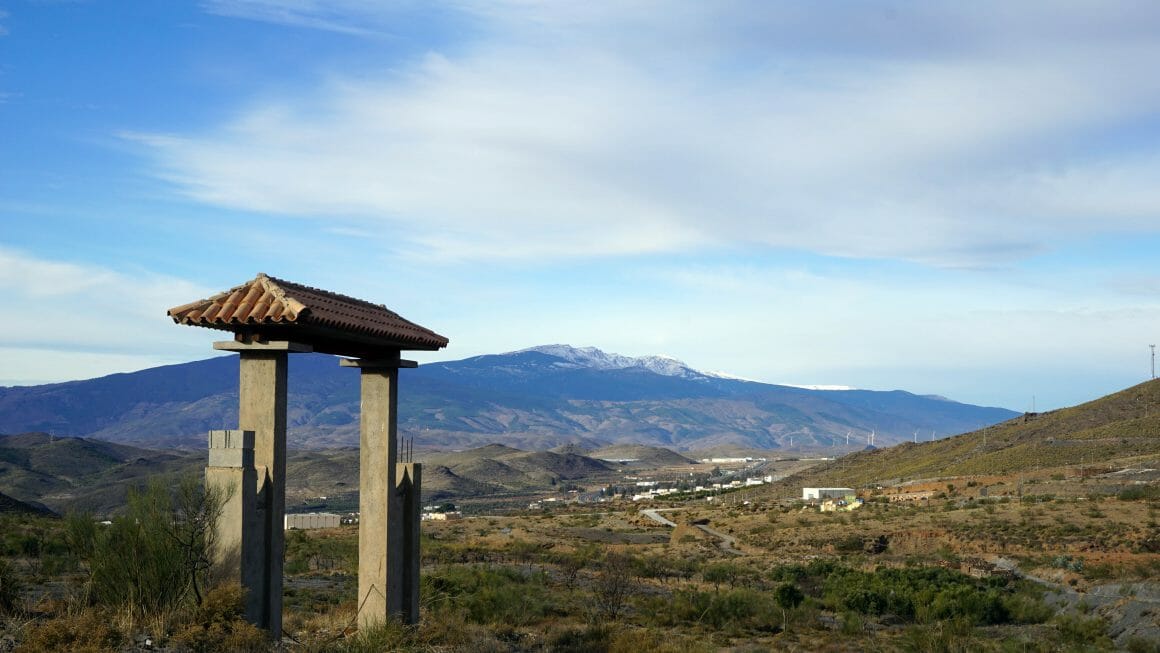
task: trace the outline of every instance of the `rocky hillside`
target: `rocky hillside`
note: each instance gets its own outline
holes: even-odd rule
[[[1077,472],[1098,473],[1117,470],[1155,470],[1160,468],[1160,380],[1153,380],[1084,404],[1041,414],[1029,414],[1000,424],[942,440],[915,444],[907,443],[884,450],[859,452],[814,468],[793,480],[802,485],[813,486],[861,484],[904,478],[910,479],[966,475],[1008,474],[1065,467],[1075,468]]]

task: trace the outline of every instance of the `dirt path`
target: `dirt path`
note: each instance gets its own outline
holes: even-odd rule
[[[675,528],[677,524],[660,515],[658,509],[644,509],[639,512],[650,519],[665,526]]]
[[[704,532],[721,540],[718,546],[725,552],[734,555],[743,555],[743,552],[737,548],[737,541],[734,537],[709,528],[707,525],[698,524],[697,527]]]
[[[693,524],[698,528],[704,532],[720,540],[719,545],[720,549],[725,552],[734,555],[743,555],[743,553],[738,547],[736,538],[712,529],[708,525],[702,524]],[[659,514],[662,510],[671,511],[677,509],[642,509],[640,513],[652,520],[658,523],[671,528],[675,528],[677,524]]]

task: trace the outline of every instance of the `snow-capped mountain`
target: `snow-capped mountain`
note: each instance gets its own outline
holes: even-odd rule
[[[471,447],[496,441],[526,449],[544,449],[575,441],[591,446],[614,443],[659,445],[674,449],[703,449],[722,445],[769,449],[792,446],[839,451],[851,432],[855,439],[874,431],[880,446],[911,440],[915,431],[946,436],[1014,417],[1016,413],[898,391],[814,390],[767,384],[699,372],[678,360],[662,356],[627,357],[584,346],[546,345],[518,351],[429,364],[399,373],[400,434],[423,446]],[[0,434],[39,431],[147,445],[203,447],[206,430],[234,427],[237,419],[237,357],[229,356],[82,381],[20,388],[0,388]],[[358,443],[359,401],[358,375],[326,355],[296,354],[290,357],[289,417],[292,447],[348,446]]]
[[[701,372],[690,367],[682,361],[670,356],[656,355],[637,357],[630,357],[614,353],[608,353],[594,347],[575,347],[564,344],[553,344],[533,347],[509,353],[516,354],[535,352],[558,358],[565,362],[557,363],[561,367],[571,365],[575,367],[602,370],[638,368],[664,376],[688,378],[708,377],[712,375]]]

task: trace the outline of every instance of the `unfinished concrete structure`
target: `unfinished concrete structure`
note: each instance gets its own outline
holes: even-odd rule
[[[317,352],[342,356],[341,365],[358,368],[361,376],[359,577],[359,624],[364,627],[395,616],[410,624],[419,620],[419,539],[421,471],[419,463],[398,464],[397,433],[398,369],[417,365],[400,357],[403,350],[436,350],[448,344],[446,337],[406,320],[381,305],[259,274],[255,279],[214,296],[170,309],[167,314],[177,323],[233,332],[234,340],[214,343],[214,349],[237,352],[240,357],[238,430],[211,432],[209,460],[206,472],[207,487],[222,487],[226,501],[217,526],[217,563],[227,566],[247,590],[246,618],[280,638],[284,541],[287,377],[288,353]]]

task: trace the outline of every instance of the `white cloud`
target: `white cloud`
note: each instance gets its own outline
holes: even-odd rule
[[[326,89],[254,103],[218,129],[199,134],[133,136],[154,152],[163,175],[195,199],[216,205],[340,221],[345,229],[382,230],[384,240],[425,258],[498,259],[691,251],[706,246],[757,243],[851,257],[892,257],[945,265],[986,265],[1027,255],[1094,232],[1160,232],[1152,216],[1160,203],[1154,142],[1113,145],[1104,136],[1160,111],[1160,81],[1149,68],[1160,56],[1160,42],[1140,26],[1156,19],[1147,7],[1082,3],[961,8],[904,3],[894,12],[774,3],[627,3],[571,5],[512,2],[454,5],[482,24],[474,41],[452,56],[436,53],[376,72],[363,61],[358,79],[336,74]],[[413,4],[380,9],[376,2],[210,2],[212,11],[272,21],[379,25]]]
[[[112,373],[211,356],[206,331],[199,340],[188,328],[178,328],[165,314],[167,308],[211,294],[204,288],[180,279],[151,273],[116,271],[101,267],[41,259],[13,249],[0,247],[0,290],[11,309],[0,324],[0,340],[3,344],[5,366],[0,383],[19,384],[39,383]]]
[[[206,0],[201,4],[208,12],[221,15],[289,26],[323,30],[361,36],[376,35],[389,26],[386,15],[393,5],[383,2],[372,2],[352,0]]]

